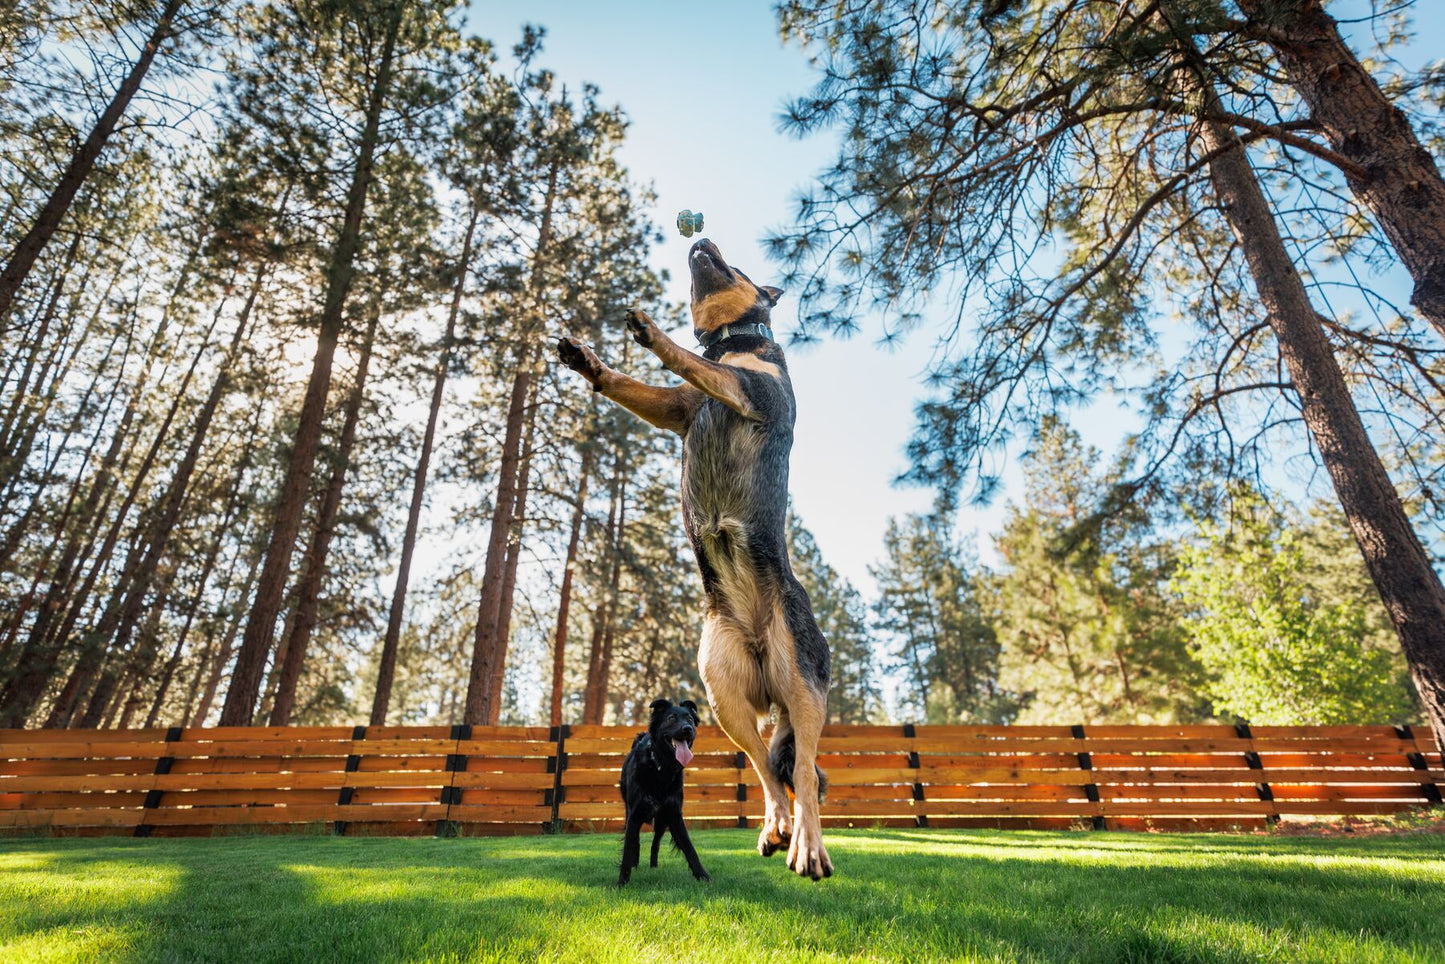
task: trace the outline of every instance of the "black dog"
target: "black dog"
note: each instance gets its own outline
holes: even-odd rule
[[[665,832],[671,831],[674,844],[684,855],[693,874],[699,880],[710,881],[710,877],[702,866],[683,821],[683,772],[693,755],[691,747],[695,740],[699,718],[696,704],[688,699],[675,706],[665,698],[652,702],[650,728],[637,736],[623,765],[620,786],[626,811],[623,853],[618,885],[626,885],[640,858],[640,831],[644,823],[652,821],[654,828],[650,865],[656,868],[661,841]]]

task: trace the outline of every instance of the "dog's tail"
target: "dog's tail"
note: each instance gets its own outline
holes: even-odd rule
[[[795,791],[794,780],[794,772],[796,761],[796,743],[795,736],[790,726],[782,724],[787,729],[781,729],[773,738],[769,754],[769,768],[789,789]],[[818,784],[818,796],[820,803],[825,799],[828,786],[828,780],[825,773],[815,763],[814,767]]]

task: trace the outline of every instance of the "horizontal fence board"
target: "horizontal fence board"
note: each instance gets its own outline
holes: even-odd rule
[[[39,792],[35,793],[16,794],[12,797],[0,795],[0,810],[15,809],[46,809],[109,808],[138,808],[143,806],[147,794],[142,792],[77,793],[65,792]]]
[[[429,727],[231,727],[125,730],[0,730],[0,827],[8,832],[204,834],[235,828],[262,833],[331,831],[361,834],[537,833],[559,821],[562,829],[618,829],[624,810],[617,787],[621,764],[639,730],[634,727]],[[1118,829],[1253,829],[1279,817],[1391,814],[1437,803],[1445,773],[1429,730],[1398,730],[1392,726],[1253,727],[1202,724],[1179,726],[1085,726],[1081,732],[1072,726],[829,726],[820,742],[819,760],[832,785],[821,816],[828,827],[990,826],[1039,828],[1101,825]],[[686,781],[686,816],[698,826],[759,825],[764,797],[755,772],[718,727],[701,727]]]

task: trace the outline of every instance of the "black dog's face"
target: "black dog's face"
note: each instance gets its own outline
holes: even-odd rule
[[[649,729],[655,748],[661,748],[663,752],[670,751],[679,764],[685,767],[693,757],[691,748],[696,738],[699,717],[696,704],[690,700],[685,700],[676,705],[665,699],[658,699],[651,704],[651,718]]]
[[[691,304],[695,336],[701,340],[704,335],[724,325],[736,323],[769,323],[771,310],[782,294],[781,289],[768,286],[757,286],[742,272],[728,265],[718,248],[709,239],[702,239],[693,245],[689,254],[689,265],[691,276]]]

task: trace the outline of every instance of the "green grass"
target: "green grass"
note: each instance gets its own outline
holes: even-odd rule
[[[639,868],[626,890],[613,888],[620,841],[611,835],[497,839],[365,839],[310,836],[195,839],[0,840],[0,961],[488,961],[495,960],[740,962],[793,960],[1295,962],[1445,961],[1445,836],[1425,834],[1338,839],[1180,835],[903,830],[837,831],[828,837],[838,875],[817,885],[788,874],[780,856],[765,860],[752,853],[755,832],[718,830],[693,835],[714,883],[695,883],[680,856],[665,848],[660,869]]]

